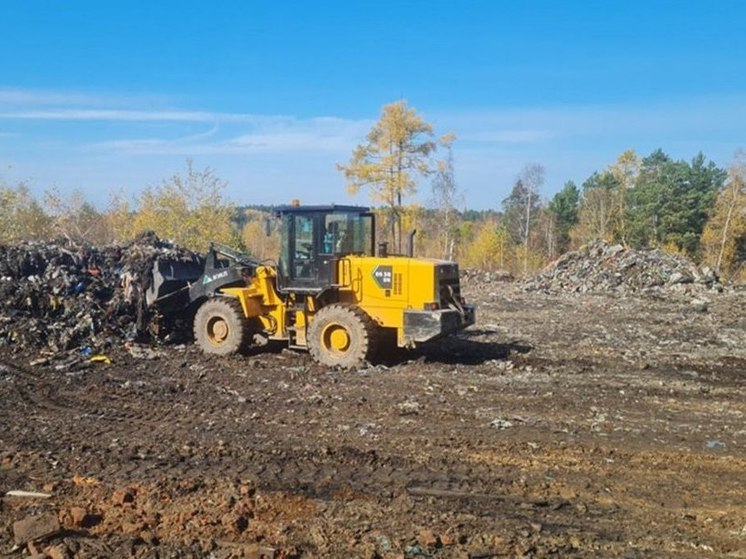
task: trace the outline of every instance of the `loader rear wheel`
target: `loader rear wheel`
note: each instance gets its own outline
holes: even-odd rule
[[[362,363],[373,353],[375,342],[376,326],[367,314],[355,307],[333,304],[322,308],[316,313],[309,327],[307,341],[309,350],[314,359],[323,365],[347,368],[354,367]]]
[[[199,307],[194,319],[194,337],[197,344],[204,352],[213,354],[224,355],[234,354],[243,349],[249,339],[248,331],[249,329],[240,304],[237,300],[224,298],[214,298],[206,301]]]

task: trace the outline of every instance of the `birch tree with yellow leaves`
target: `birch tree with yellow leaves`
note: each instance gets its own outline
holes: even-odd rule
[[[743,266],[746,261],[746,152],[740,150],[736,155],[732,164],[728,170],[728,177],[716,200],[702,234],[701,245],[705,262],[713,266],[718,273],[731,277],[738,276],[742,279],[746,279],[746,271]]]
[[[609,168],[608,171],[616,180],[618,189],[614,197],[617,204],[614,235],[624,244],[627,245],[626,218],[626,202],[628,197],[628,193],[634,186],[640,173],[641,161],[634,150],[628,149],[623,152]]]
[[[52,234],[52,221],[45,213],[42,207],[33,197],[27,185],[23,183],[13,186],[7,185],[0,179],[0,223],[0,243],[12,243],[24,240],[33,240],[49,238]]]
[[[454,162],[452,146],[456,138],[455,134],[450,133],[443,136],[440,142],[446,153],[445,157],[437,162],[435,176],[431,184],[433,199],[439,219],[435,223],[434,231],[442,245],[442,250],[440,257],[447,260],[453,260],[455,245],[455,231],[457,224],[457,205],[463,203],[463,195],[459,192],[455,177]]]
[[[195,250],[204,250],[211,241],[233,246],[240,246],[240,236],[233,221],[234,207],[225,201],[222,192],[228,184],[218,177],[212,169],[196,170],[188,159],[186,173],[177,173],[157,186],[146,188],[137,200],[137,211],[134,218],[134,231],[153,230],[159,237],[171,240],[182,246]]]
[[[417,192],[417,176],[427,176],[433,172],[431,157],[436,148],[433,126],[425,121],[404,99],[384,106],[380,118],[367,135],[366,142],[355,147],[348,165],[337,164],[337,169],[343,173],[347,182],[347,191],[354,196],[364,187],[368,187],[372,201],[385,204],[388,211],[387,229],[397,251],[401,252],[401,234],[404,198]]]

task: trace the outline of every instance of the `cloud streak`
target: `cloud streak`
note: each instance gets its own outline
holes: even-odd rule
[[[489,129],[487,130],[476,130],[460,134],[458,139],[465,142],[475,142],[489,144],[511,144],[540,143],[551,139],[556,135],[556,131],[536,129]]]
[[[268,153],[322,153],[337,154],[346,152],[364,135],[371,123],[366,120],[358,121],[326,118],[302,120],[290,120],[283,118],[276,121],[267,119],[250,131],[244,129],[240,134],[224,137],[219,136],[217,126],[204,133],[170,139],[158,138],[141,138],[104,141],[86,145],[85,149],[92,148],[116,151],[133,155],[246,155]]]
[[[130,110],[114,109],[71,109],[34,110],[20,111],[0,112],[0,119],[41,120],[75,121],[150,122],[238,122],[253,123],[261,121],[264,117],[248,114],[238,114],[192,111],[181,111],[177,110],[167,111]]]
[[[79,108],[83,109],[98,108],[109,109],[113,108],[152,107],[159,106],[164,107],[174,103],[173,98],[164,95],[122,94],[100,94],[61,90],[41,90],[5,87],[0,87],[0,107],[7,109],[52,108]]]
[[[86,139],[78,144],[79,151],[93,149],[126,155],[239,155],[270,153],[337,153],[349,149],[362,139],[372,124],[370,119],[347,119],[330,116],[299,118],[295,116],[144,108],[133,102],[127,107],[99,107],[107,98],[78,94],[0,89],[0,120],[21,127],[23,122],[48,122],[51,128],[56,123],[75,123],[84,130]],[[119,137],[111,138],[112,127],[102,128],[98,124],[122,124],[116,129]],[[211,125],[207,131],[194,133],[192,129],[199,124]]]
[[[666,103],[639,105],[570,105],[508,109],[488,108],[470,111],[453,111],[444,113],[439,119],[447,126],[463,131],[459,136],[465,140],[489,139],[491,133],[498,141],[514,132],[516,141],[539,142],[571,136],[577,137],[589,135],[623,133],[634,133],[639,137],[645,134],[655,134],[659,136],[693,130],[736,130],[746,126],[746,98],[738,97],[677,99]]]
[[[70,183],[87,184],[96,165],[100,165],[99,176],[126,174],[134,184],[148,183],[143,168],[159,169],[194,156],[219,169],[235,183],[260,182],[264,193],[286,197],[288,185],[298,184],[337,188],[341,180],[333,163],[346,160],[374,124],[373,118],[310,117],[187,109],[168,99],[144,96],[113,96],[0,88],[0,139],[5,157],[25,161],[31,174],[48,164],[51,181],[65,184],[65,168],[71,171]],[[643,156],[659,146],[675,157],[690,157],[700,149],[719,164],[726,165],[736,147],[743,146],[743,132],[746,128],[746,98],[731,97],[680,100],[658,105],[558,106],[511,108],[490,107],[443,111],[425,111],[427,119],[435,123],[438,132],[453,131],[458,137],[455,147],[457,179],[475,207],[491,207],[506,194],[524,163],[536,161],[546,165],[548,189],[557,188],[569,178],[580,182],[592,172],[612,162],[623,149],[634,148]],[[56,156],[57,167],[48,162]]]

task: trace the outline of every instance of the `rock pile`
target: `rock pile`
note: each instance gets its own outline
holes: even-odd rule
[[[721,291],[722,287],[715,272],[708,268],[699,268],[683,255],[667,253],[659,249],[647,251],[630,250],[619,244],[613,245],[603,241],[595,241],[576,251],[567,253],[546,267],[541,273],[523,282],[523,288],[529,291],[537,290],[553,292],[622,292],[627,293],[688,292],[710,290]]]
[[[88,348],[93,352],[125,340],[143,338],[153,334],[163,317],[150,316],[145,305],[144,294],[150,282],[153,263],[159,258],[173,258],[197,262],[201,258],[189,251],[160,240],[152,234],[145,234],[129,245],[104,247],[72,246],[67,242],[49,243],[30,242],[9,246],[0,246],[0,347],[15,349],[41,349],[55,353],[76,348]],[[169,324],[156,332],[160,336],[168,336]]]

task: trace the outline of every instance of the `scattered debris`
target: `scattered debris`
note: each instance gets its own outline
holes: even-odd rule
[[[415,415],[419,414],[421,409],[421,405],[416,401],[410,400],[406,400],[396,405],[399,412],[399,414],[404,416],[409,415]]]
[[[87,510],[82,507],[72,507],[69,512],[72,524],[77,527],[84,527],[87,523],[89,519],[89,515]]]
[[[46,499],[51,497],[51,494],[45,493],[28,491],[18,490],[12,490],[5,493],[6,496],[28,498],[35,498]]]
[[[40,514],[42,515],[31,516],[15,522],[13,526],[14,540],[16,545],[21,545],[26,543],[43,539],[59,532],[61,528],[57,516],[50,514]]]
[[[427,548],[435,548],[441,545],[439,536],[429,529],[424,529],[419,532],[418,538],[418,542],[422,547]]]
[[[91,356],[89,360],[94,363],[98,363],[111,364],[111,360],[108,356],[101,354]]]
[[[116,505],[123,505],[127,503],[132,503],[134,500],[134,495],[132,491],[128,488],[116,490],[112,496],[112,503]]]
[[[419,545],[409,545],[404,548],[404,557],[430,556],[430,554],[428,550],[423,547]]]
[[[378,535],[375,539],[377,547],[383,552],[387,552],[391,550],[392,546],[390,539],[385,535]]]
[[[501,418],[497,418],[490,422],[490,426],[497,429],[502,430],[508,429],[515,425],[511,421]]]
[[[44,556],[48,557],[51,559],[70,559],[71,556],[66,546],[62,544],[57,544],[59,545],[49,546],[44,549]]]

